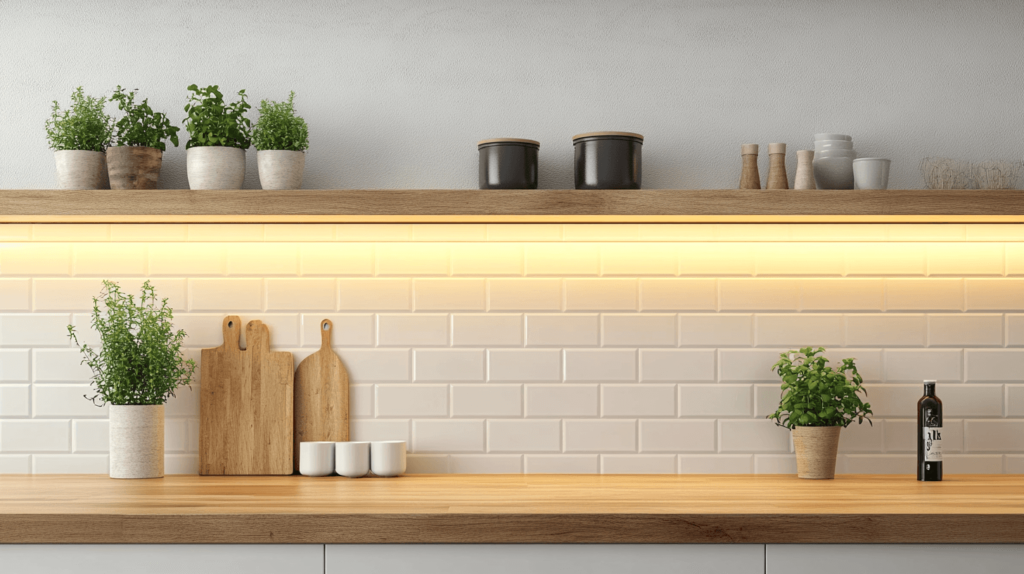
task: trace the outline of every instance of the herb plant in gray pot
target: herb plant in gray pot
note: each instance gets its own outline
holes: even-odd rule
[[[58,102],[53,100],[52,115],[45,123],[48,141],[55,154],[58,188],[63,189],[109,189],[109,183],[105,152],[110,143],[113,130],[113,120],[104,111],[107,98],[86,96],[80,86],[72,94],[70,107],[63,111]]]
[[[853,359],[843,359],[841,367],[837,370],[828,365],[828,359],[823,356],[824,348],[805,347],[799,350],[782,353],[779,360],[772,368],[782,379],[782,393],[778,410],[767,417],[792,431],[799,477],[813,479],[834,479],[840,431],[856,420],[860,425],[866,420],[870,425],[871,406],[862,401],[858,393],[866,393]]]
[[[143,284],[139,298],[122,292],[117,283],[104,280],[101,295],[93,298],[94,305],[91,317],[91,326],[100,336],[100,348],[80,343],[74,326],[68,325],[69,338],[80,347],[84,357],[82,363],[88,365],[93,372],[94,396],[85,395],[98,406],[109,405],[109,470],[111,478],[156,478],[164,475],[164,404],[180,386],[188,386],[196,368],[195,361],[182,357],[181,345],[187,334],[182,330],[173,330],[173,314],[166,299],[158,300],[154,289],[148,280]]]
[[[146,98],[137,104],[134,99],[137,91],[126,91],[119,85],[111,99],[118,103],[118,107],[125,115],[115,123],[115,145],[106,149],[106,158],[111,188],[117,190],[144,190],[157,189],[162,163],[162,156],[166,148],[165,140],[170,140],[174,147],[178,145],[178,127],[172,126],[166,115],[152,110]]]
[[[195,83],[187,88],[192,93],[188,103],[184,108],[187,114],[184,125],[190,136],[186,146],[187,151],[186,166],[190,189],[242,189],[245,175],[245,152],[251,143],[251,122],[244,114],[252,107],[246,101],[245,89],[238,91],[239,101],[226,104],[223,95],[215,84],[201,89]]]
[[[262,188],[266,190],[295,189],[301,188],[305,161],[305,152],[308,148],[308,126],[303,118],[296,115],[293,101],[296,94],[292,91],[287,101],[281,102],[262,100],[259,110],[260,114],[253,131],[253,144],[256,148],[259,175]]]

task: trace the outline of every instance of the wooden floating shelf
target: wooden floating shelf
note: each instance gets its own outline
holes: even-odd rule
[[[478,223],[969,223],[1024,223],[1024,190],[639,190],[365,190],[165,190],[143,191],[93,190],[0,190],[0,223]]]

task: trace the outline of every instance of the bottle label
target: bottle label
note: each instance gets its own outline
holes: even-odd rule
[[[924,462],[942,462],[942,444],[941,439],[942,427],[923,427],[924,447]]]

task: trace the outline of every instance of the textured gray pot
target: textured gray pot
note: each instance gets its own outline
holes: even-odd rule
[[[280,150],[262,150],[257,152],[258,169],[262,190],[300,189],[302,183],[305,160],[305,151]]]
[[[203,146],[187,149],[187,173],[190,189],[196,190],[205,189],[242,189],[245,175],[245,150],[233,147],[217,146]]]
[[[111,478],[158,478],[164,476],[164,405],[109,405],[109,470]]]
[[[55,156],[58,185],[58,189],[110,189],[106,160],[106,156],[104,152],[77,150],[62,150],[54,152]]]

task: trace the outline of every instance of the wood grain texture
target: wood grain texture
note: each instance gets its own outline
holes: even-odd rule
[[[334,329],[332,321],[325,319],[320,322],[321,348],[303,360],[295,371],[294,382],[294,438],[293,447],[294,471],[299,471],[299,443],[307,441],[328,441],[337,442],[349,440],[349,376],[340,358],[331,348],[331,337]]]
[[[936,483],[920,483],[912,476],[841,475],[832,481],[807,481],[788,475],[595,476],[591,475],[423,475],[398,478],[224,477],[170,476],[160,480],[116,481],[97,475],[0,476],[0,543],[672,543],[1024,543],[1024,476],[961,475]]]
[[[227,316],[223,322],[224,344],[220,347],[202,350],[200,389],[200,415],[199,460],[200,475],[289,475],[292,470],[293,395],[293,360],[290,352],[270,352],[270,330],[259,320],[250,321],[246,327],[246,350],[240,348],[241,323],[238,316]]]
[[[757,190],[645,190],[161,190],[157,193],[143,191],[99,190],[0,190],[0,222],[788,222],[967,222],[1024,222],[1024,190],[774,190],[770,194]]]

